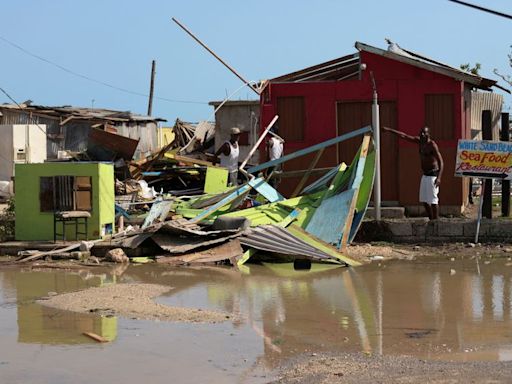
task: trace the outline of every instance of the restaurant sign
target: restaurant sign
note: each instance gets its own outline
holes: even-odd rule
[[[469,177],[492,178],[508,180],[512,180],[512,143],[508,142],[485,141],[465,140],[459,140],[458,142],[456,163],[455,168],[455,176],[464,177]]]

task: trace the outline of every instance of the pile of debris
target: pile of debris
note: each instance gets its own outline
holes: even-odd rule
[[[223,263],[240,266],[249,261],[307,261],[349,266],[360,264],[346,255],[347,247],[356,235],[370,200],[375,169],[375,154],[371,139],[371,127],[366,127],[282,157],[241,171],[247,176],[247,182],[237,187],[226,187],[227,170],[206,165],[205,186],[209,170],[226,172],[217,192],[196,194],[155,192],[156,179],[169,185],[180,179],[185,182],[184,175],[199,178],[202,160],[183,155],[171,143],[142,161],[129,163],[130,179],[116,182],[117,198],[116,212],[120,220],[119,231],[105,241],[97,240],[87,243],[88,250],[101,244],[127,251],[149,249],[147,255],[158,262],[174,264]],[[285,198],[258,172],[298,157],[321,151],[328,147],[358,135],[364,135],[361,146],[350,165],[342,163],[332,168],[310,185],[302,187],[312,171],[306,171],[299,185],[297,197]],[[72,251],[81,245],[75,245],[59,250],[23,256],[19,261],[29,261],[53,254]],[[110,261],[122,261],[128,259],[120,255],[110,257]],[[146,214],[133,213],[135,207],[142,207]],[[129,225],[124,229],[124,221]]]

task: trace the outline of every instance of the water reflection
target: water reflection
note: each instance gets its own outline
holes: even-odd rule
[[[66,292],[118,281],[166,284],[176,288],[158,301],[171,305],[223,310],[236,314],[231,326],[236,335],[251,335],[261,340],[260,361],[272,368],[281,360],[306,352],[359,350],[375,354],[412,354],[428,358],[446,358],[498,360],[512,360],[511,317],[511,273],[502,261],[497,260],[481,266],[479,275],[473,262],[462,262],[421,264],[396,262],[353,269],[318,267],[311,271],[294,271],[286,265],[246,266],[241,271],[218,267],[171,268],[166,266],[146,265],[100,273],[28,272],[8,271],[0,272],[0,289],[4,292],[16,292],[18,322],[18,341],[25,343],[90,343],[81,333],[91,331],[111,339],[117,336],[117,319],[52,310],[37,304],[33,301],[52,292]],[[456,269],[456,274],[450,274],[450,269]]]
[[[91,314],[82,314],[54,309],[37,303],[36,300],[54,294],[75,291],[115,282],[109,274],[94,274],[87,270],[74,272],[54,271],[35,271],[25,270],[17,271],[11,270],[2,273],[2,292],[14,291],[16,295],[17,307],[18,342],[23,343],[52,344],[75,344],[96,343],[89,338],[84,336],[82,332],[92,332],[102,336],[110,341],[115,339],[117,335],[117,317],[102,317]]]

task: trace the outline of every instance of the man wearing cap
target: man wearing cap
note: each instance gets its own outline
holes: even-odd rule
[[[216,158],[220,159],[220,166],[228,169],[229,173],[229,177],[228,181],[230,186],[237,186],[239,150],[239,146],[238,142],[240,134],[240,129],[236,127],[232,127],[230,131],[231,135],[230,140],[225,142],[215,153]]]

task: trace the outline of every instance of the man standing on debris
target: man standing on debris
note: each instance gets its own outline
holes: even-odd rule
[[[220,159],[220,166],[228,169],[229,173],[229,177],[228,181],[230,186],[237,186],[239,150],[239,146],[238,142],[240,134],[240,129],[236,127],[232,127],[230,132],[231,134],[230,140],[225,142],[215,153],[216,158]]]
[[[276,123],[269,132],[271,134],[270,138],[267,143],[267,160],[269,161],[276,160],[282,157],[284,148],[284,140],[278,136],[278,127]],[[277,188],[278,182],[278,178],[275,176],[269,180],[269,184],[274,188]],[[269,167],[267,171],[267,175],[271,175],[275,171],[280,169],[280,165],[278,165],[273,167]]]
[[[433,220],[438,219],[439,215],[438,205],[439,201],[438,197],[444,165],[443,159],[436,143],[431,138],[429,128],[425,126],[420,131],[419,136],[411,136],[399,131],[385,127],[382,128],[387,131],[395,134],[405,140],[419,144],[419,151],[423,175],[420,184],[419,200],[423,203],[429,219]]]

